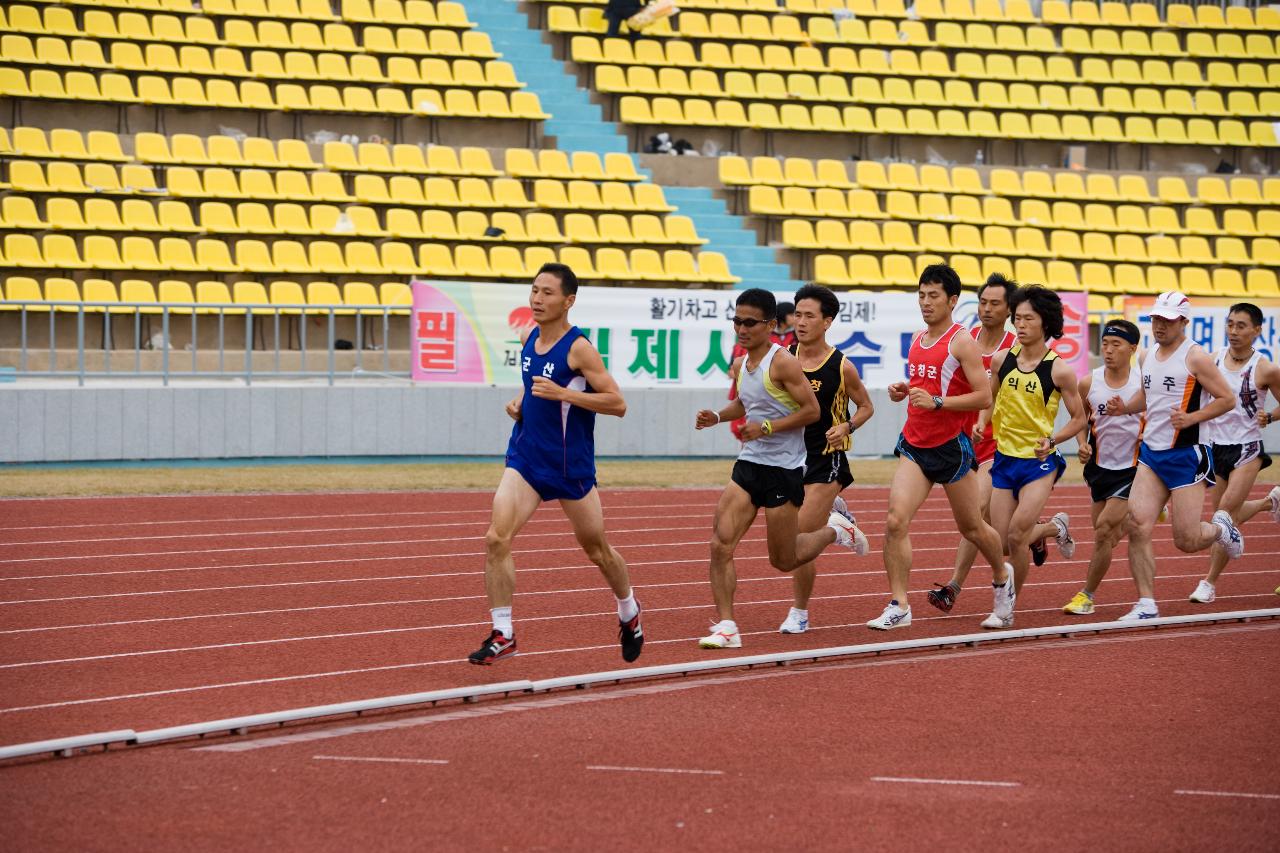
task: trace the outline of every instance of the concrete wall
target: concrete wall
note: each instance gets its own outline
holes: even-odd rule
[[[247,387],[229,382],[192,384],[163,387],[133,383],[98,383],[84,388],[52,383],[10,385],[0,390],[0,462],[196,459],[276,457],[471,455],[495,456],[504,453],[511,425],[502,408],[516,392],[514,388],[471,387],[435,388],[392,382],[372,381],[331,387],[307,382],[262,383]],[[665,388],[625,390],[629,408],[626,418],[598,417],[596,432],[598,456],[733,456],[738,446],[726,426],[696,432],[692,426],[697,409],[722,407],[723,393]],[[873,456],[891,455],[905,416],[905,405],[890,403],[884,390],[871,391],[876,414],[854,437],[854,454]],[[1059,421],[1067,420],[1064,406]]]

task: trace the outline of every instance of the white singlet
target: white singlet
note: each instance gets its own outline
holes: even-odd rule
[[[1187,358],[1195,344],[1190,338],[1185,338],[1179,347],[1165,360],[1158,359],[1159,347],[1149,350],[1141,368],[1142,379],[1146,402],[1146,424],[1143,441],[1152,450],[1161,451],[1179,447],[1188,447],[1203,443],[1198,424],[1179,430],[1174,428],[1171,421],[1171,413],[1175,408],[1186,413],[1199,410],[1202,389],[1186,365]]]
[[[1135,395],[1141,386],[1141,374],[1137,367],[1131,367],[1128,378],[1120,388],[1114,388],[1107,384],[1105,377],[1105,365],[1092,370],[1092,378],[1088,395],[1090,432],[1089,438],[1093,453],[1092,461],[1097,467],[1113,470],[1124,470],[1134,467],[1137,463],[1139,444],[1143,436],[1145,417],[1141,414],[1111,416],[1106,414],[1107,401],[1117,395],[1126,402]]]
[[[1267,393],[1265,389],[1260,392],[1256,386],[1254,375],[1262,354],[1255,350],[1250,358],[1240,369],[1233,371],[1228,369],[1225,364],[1230,349],[1224,349],[1215,354],[1215,362],[1233,392],[1234,409],[1204,424],[1204,442],[1208,444],[1229,445],[1245,444],[1262,441],[1262,432],[1257,420],[1257,413],[1264,408]],[[1207,405],[1213,398],[1206,392],[1201,393],[1201,406]]]
[[[798,410],[800,406],[786,390],[775,385],[769,375],[772,360],[783,348],[775,343],[753,371],[747,370],[747,356],[744,356],[738,379],[738,395],[744,406],[748,420],[759,423],[768,420],[777,420]],[[738,457],[741,460],[788,469],[804,468],[807,456],[803,427],[777,432],[744,443]]]

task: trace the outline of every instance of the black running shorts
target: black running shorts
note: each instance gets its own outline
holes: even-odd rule
[[[1131,487],[1136,475],[1137,466],[1124,469],[1108,469],[1094,464],[1091,459],[1084,467],[1083,474],[1086,482],[1089,486],[1093,502],[1100,503],[1113,498],[1128,500],[1130,495]]]
[[[1229,480],[1232,471],[1256,459],[1261,459],[1260,471],[1270,466],[1272,461],[1270,457],[1265,451],[1261,442],[1249,442],[1242,444],[1213,444],[1212,451],[1215,477],[1225,481]]]
[[[854,482],[846,454],[843,450],[830,453],[810,453],[807,458],[803,484],[828,484],[837,481],[842,490]]]
[[[781,506],[788,502],[798,507],[804,503],[804,468],[789,469],[742,460],[737,460],[732,471],[731,480],[747,492],[755,506],[768,509]]]
[[[917,464],[928,479],[936,484],[945,485],[958,481],[970,471],[976,471],[978,467],[973,446],[968,436],[962,433],[949,441],[933,448],[919,448],[906,441],[905,437],[901,437],[894,451],[895,456],[908,458]]]

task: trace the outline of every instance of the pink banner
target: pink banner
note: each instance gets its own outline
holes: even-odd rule
[[[1064,311],[1064,336],[1053,343],[1052,347],[1062,359],[1073,365],[1078,377],[1082,377],[1089,372],[1089,360],[1088,295],[1084,292],[1059,292]]]
[[[415,281],[412,286],[413,302],[411,345],[412,358],[411,377],[416,381],[474,383],[488,383],[493,380],[486,352],[474,326],[472,306],[462,304],[432,284]]]

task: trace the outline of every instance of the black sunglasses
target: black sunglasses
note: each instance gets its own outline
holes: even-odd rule
[[[758,325],[768,322],[769,321],[750,318],[742,318],[735,316],[732,319],[732,323],[735,328],[740,327],[751,329]]]

